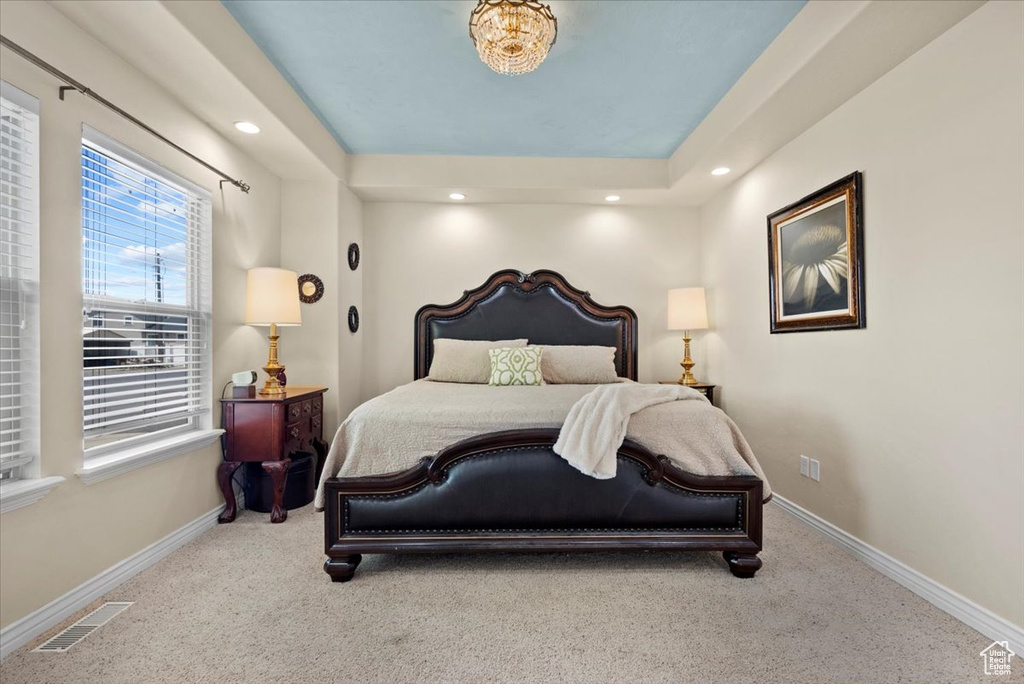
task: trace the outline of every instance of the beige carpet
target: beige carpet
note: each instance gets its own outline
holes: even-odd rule
[[[732,578],[719,554],[643,553],[623,554],[365,557],[352,583],[334,585],[322,571],[322,518],[309,507],[292,512],[284,525],[270,525],[267,516],[245,511],[234,524],[220,526],[104,597],[136,604],[66,654],[37,654],[24,647],[0,663],[2,684],[315,683],[338,682],[588,682],[768,682],[919,682],[933,684],[986,680],[978,654],[990,641],[838,550],[770,505],[766,511],[764,567],[752,581]],[[1024,663],[1014,663],[1014,682],[1024,673]]]

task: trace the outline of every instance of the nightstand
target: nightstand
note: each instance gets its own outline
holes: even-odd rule
[[[324,387],[287,387],[284,395],[268,397],[257,395],[253,398],[221,398],[226,434],[226,460],[218,467],[218,481],[226,502],[225,510],[218,519],[221,524],[235,520],[237,508],[231,477],[243,462],[261,462],[262,466],[271,476],[273,485],[272,523],[285,522],[288,512],[281,504],[292,454],[315,451],[320,462],[326,457],[327,446],[323,439],[323,395],[328,389]]]
[[[714,391],[717,385],[704,383],[700,383],[693,385],[688,386],[698,391],[705,395],[710,403],[714,404]],[[677,385],[681,384],[677,381],[662,381],[658,384]]]

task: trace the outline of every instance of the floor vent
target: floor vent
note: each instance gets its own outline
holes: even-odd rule
[[[132,602],[107,602],[99,608],[54,636],[33,650],[33,652],[65,652],[133,604]]]

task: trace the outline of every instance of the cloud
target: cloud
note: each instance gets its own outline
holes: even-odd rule
[[[185,209],[182,205],[165,202],[160,202],[155,205],[158,210],[177,216],[185,216]]]
[[[122,248],[117,258],[126,264],[144,264],[148,266],[153,265],[158,254],[163,258],[165,267],[169,270],[184,270],[187,260],[185,242],[177,242],[157,247],[146,245],[137,245]]]

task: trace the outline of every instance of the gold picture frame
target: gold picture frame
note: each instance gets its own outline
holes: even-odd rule
[[[861,196],[862,176],[859,171],[839,180],[768,216],[770,333],[865,328],[862,204]]]

